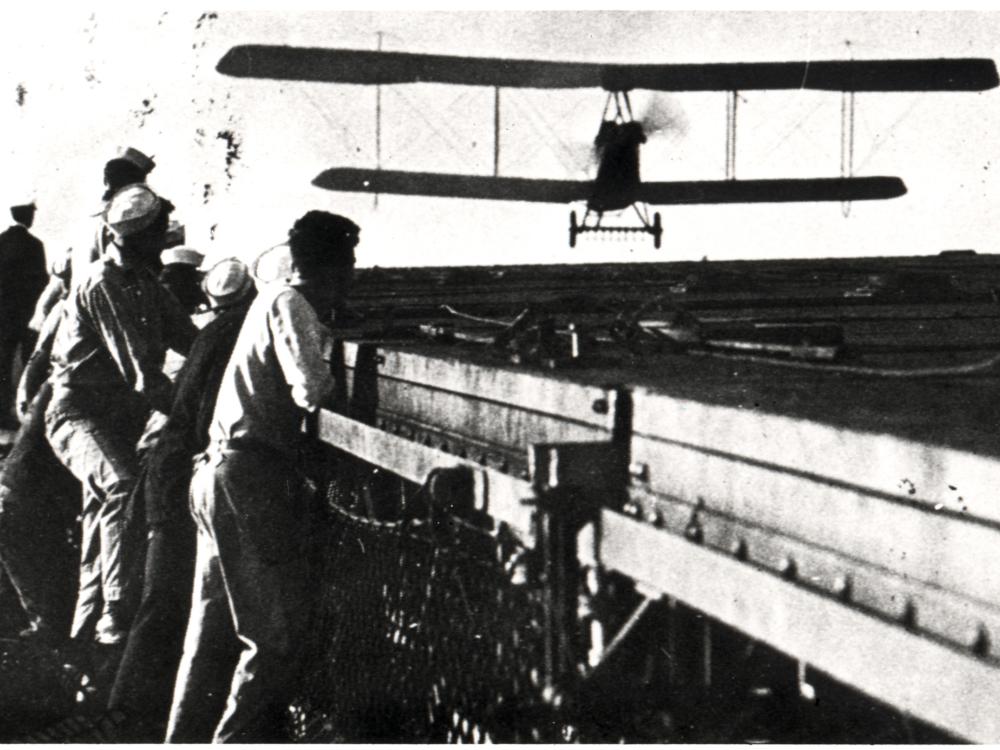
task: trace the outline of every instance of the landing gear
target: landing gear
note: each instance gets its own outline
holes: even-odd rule
[[[654,213],[651,222],[649,217],[648,208],[645,204],[633,204],[640,221],[640,226],[602,225],[603,212],[588,208],[581,222],[578,218],[576,211],[571,211],[569,227],[569,247],[576,247],[578,235],[589,232],[619,234],[644,233],[652,235],[655,248],[659,249],[661,245],[663,229],[660,214]]]

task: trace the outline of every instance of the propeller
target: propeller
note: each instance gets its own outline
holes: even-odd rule
[[[674,97],[661,93],[651,93],[647,98],[643,111],[636,118],[642,125],[645,134],[649,137],[662,133],[674,133],[680,136],[687,134],[688,122],[683,111]]]
[[[641,107],[633,118],[641,127],[647,139],[663,136],[681,137],[687,134],[689,127],[689,122],[677,98],[661,92],[639,92],[637,99]],[[595,140],[597,132],[594,127],[596,123],[591,119],[584,120],[576,116],[574,126],[561,146],[569,161],[576,166],[576,171],[591,178],[596,176],[597,169],[602,159],[602,150]],[[614,117],[614,104],[605,109],[604,118]]]

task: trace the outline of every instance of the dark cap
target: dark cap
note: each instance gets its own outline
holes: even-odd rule
[[[150,172],[155,168],[156,164],[153,158],[138,150],[132,147],[122,147],[118,151],[114,159],[129,162],[145,174]]]

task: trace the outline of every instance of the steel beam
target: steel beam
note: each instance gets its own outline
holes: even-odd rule
[[[957,736],[980,743],[1000,742],[1000,670],[999,666],[856,611],[835,600],[804,589],[775,576],[610,510],[603,510],[600,519],[600,557],[603,565],[674,597],[703,612],[812,665],[840,681]]]
[[[379,377],[399,382],[403,388],[420,385],[460,396],[555,417],[564,422],[578,424],[597,431],[610,432],[613,422],[613,409],[607,408],[614,397],[613,390],[576,382],[549,374],[542,374],[511,366],[480,364],[454,356],[435,355],[408,350],[404,347],[379,346]],[[353,369],[357,363],[360,344],[346,341],[344,349],[345,366]],[[532,435],[530,440],[519,445],[525,449],[530,442],[545,442],[544,436]],[[604,401],[605,408],[594,409],[595,403]]]
[[[642,491],[634,486],[630,492],[630,509],[635,516],[680,536],[688,532],[695,517],[700,544],[786,576],[791,573],[799,584],[828,594],[852,605],[900,622],[906,621],[920,631],[951,641],[961,647],[975,647],[984,655],[1000,656],[1000,608],[993,603],[978,602],[953,591],[931,585],[882,567],[867,564],[834,549],[813,544],[756,525],[752,519],[735,519],[692,504]]]
[[[1000,512],[989,489],[1000,485],[1000,461],[994,458],[906,440],[885,434],[865,433],[763,412],[688,401],[637,389],[633,396],[634,412],[631,454],[633,466],[641,466],[646,490],[824,549],[831,550],[866,565],[877,566],[903,577],[961,595],[990,608],[1000,603]]]
[[[527,547],[533,546],[533,509],[530,503],[536,495],[532,485],[528,482],[439,450],[410,441],[329,411],[321,411],[318,417],[318,437],[325,442],[364,461],[376,465],[412,482],[423,484],[434,469],[467,468],[473,476],[474,508],[507,525]]]
[[[610,440],[617,414],[617,392],[612,389],[583,384],[510,367],[492,366],[447,356],[435,356],[384,346],[377,348],[377,372],[364,374],[358,369],[361,347],[348,341],[344,347],[344,361],[354,393],[360,388],[370,393],[380,414],[411,420],[454,435],[467,437],[473,442],[509,448],[527,457],[527,446],[539,443],[597,442]]]

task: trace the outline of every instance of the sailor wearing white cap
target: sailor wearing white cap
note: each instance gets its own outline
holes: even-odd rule
[[[254,286],[250,272],[246,264],[236,258],[226,258],[212,265],[206,273],[202,286],[214,308],[219,309],[228,307],[241,301],[253,290]]]
[[[94,217],[100,217],[106,208],[107,202],[117,191],[126,186],[145,182],[148,175],[156,166],[152,158],[132,147],[120,147],[104,165],[103,178],[105,189],[100,210],[87,217],[77,232],[78,238],[67,252],[70,258],[71,275],[81,276],[89,264],[100,257],[106,244],[110,240],[103,222],[99,219],[95,224]],[[38,331],[49,310],[64,293],[59,279],[50,278],[48,285],[39,299],[32,320],[32,329]],[[183,244],[183,234],[179,240],[166,244]]]
[[[184,366],[177,376],[171,412],[158,440],[149,451],[141,490],[146,521],[141,536],[145,541],[145,571],[142,595],[110,696],[109,711],[125,714],[125,735],[135,741],[162,742],[191,603],[196,553],[196,531],[188,509],[188,495],[194,456],[205,449],[216,393],[255,291],[245,263],[230,257],[208,268],[203,287],[218,315],[202,329],[192,345]],[[229,676],[219,669],[214,702],[221,702],[229,689]],[[215,723],[203,730],[208,737]]]
[[[56,455],[84,485],[80,585],[71,636],[81,638],[93,628],[97,641],[112,644],[123,641],[126,631],[121,602],[127,582],[122,561],[122,509],[139,473],[134,450],[150,409],[169,412],[172,385],[162,370],[167,347],[185,355],[197,330],[176,300],[158,282],[154,273],[163,244],[172,205],[142,184],[124,187],[112,198],[102,218],[112,240],[102,260],[91,265],[83,277],[74,281],[53,346],[52,399],[46,415],[46,432]]]

